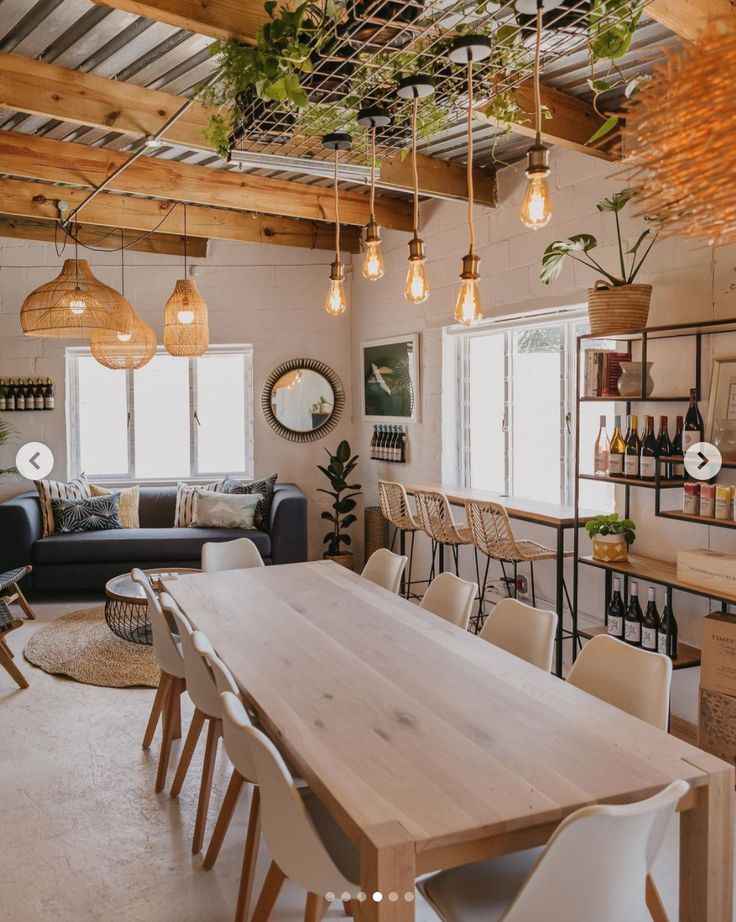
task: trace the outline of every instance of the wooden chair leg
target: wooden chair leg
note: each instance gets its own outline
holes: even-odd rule
[[[234,768],[229,783],[203,864],[204,869],[209,870],[214,866],[237,805],[241,790],[244,783],[244,779],[237,770]]]
[[[186,685],[184,679],[180,679],[175,682],[176,686],[175,707],[175,716],[174,739],[180,739],[182,735],[181,712],[181,696],[186,689]]]
[[[25,677],[15,664],[10,650],[6,646],[4,641],[0,641],[0,664],[9,674],[13,678],[20,688],[29,688],[29,683]]]
[[[205,715],[199,709],[195,708],[190,726],[170,792],[172,797],[177,797],[179,794],[188,770],[190,763],[205,721]]]
[[[326,897],[309,892],[306,899],[304,922],[321,922],[322,919],[327,909],[327,902]]]
[[[172,677],[168,674],[162,671],[159,684],[153,702],[145,732],[142,744],[142,749],[147,750],[151,745],[159,719],[160,718],[168,695],[169,687]]]
[[[209,717],[207,735],[200,786],[192,846],[192,853],[197,854],[202,850],[211,791],[218,744],[222,731],[222,721]]]
[[[646,904],[653,921],[654,922],[669,922],[669,918],[658,890],[650,873],[646,879]]]
[[[346,916],[353,918],[355,917],[353,906],[353,900],[342,900],[343,909]]]
[[[260,838],[260,789],[254,785],[244,851],[236,914],[236,922],[247,922],[253,888],[253,884]]]
[[[267,922],[275,904],[286,877],[274,861],[270,866],[257,903],[251,922]],[[245,922],[242,918],[236,917],[235,922]]]
[[[22,610],[29,620],[35,620],[35,615],[27,599],[17,583],[12,587],[16,595],[16,599]]]
[[[167,684],[166,697],[163,704],[162,737],[155,787],[155,792],[160,793],[165,787],[170,757],[171,747],[175,733],[174,704],[178,702],[181,691],[179,680],[169,675]]]

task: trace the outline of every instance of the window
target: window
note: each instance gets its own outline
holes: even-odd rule
[[[102,480],[165,480],[223,475],[252,476],[252,350],[250,346],[213,347],[203,356],[190,359],[173,357],[161,349],[147,365],[135,372],[112,371],[98,364],[88,349],[67,349],[68,441],[71,477],[84,470],[90,478]]]
[[[469,487],[510,495],[530,497],[553,503],[572,503],[574,494],[575,402],[576,336],[589,331],[586,318],[570,311],[565,319],[530,319],[516,323],[495,323],[478,330],[451,334],[459,365],[459,409],[456,445],[460,482]],[[581,417],[581,471],[587,470],[585,459],[586,446],[592,446],[596,438],[599,415],[607,414],[610,433],[614,403],[585,404]],[[580,505],[603,509],[613,506],[612,485],[581,482]],[[586,341],[587,348],[602,344]]]

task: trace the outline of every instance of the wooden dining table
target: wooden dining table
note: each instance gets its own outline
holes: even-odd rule
[[[732,847],[734,770],[730,765],[605,703],[333,563],[317,562],[178,576],[165,586],[194,625],[208,636],[267,731],[361,852],[361,888],[369,895],[361,909],[366,922],[410,922],[414,917],[414,884],[416,875],[542,844],[563,818],[586,804],[631,802],[650,796],[677,778],[692,786],[680,803],[680,919],[686,922],[729,922],[732,918]],[[576,886],[573,869],[561,886]]]

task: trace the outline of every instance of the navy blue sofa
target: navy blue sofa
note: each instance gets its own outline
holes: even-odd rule
[[[200,567],[201,546],[207,541],[223,541],[245,536],[253,540],[267,565],[307,561],[307,499],[296,484],[276,483],[268,531],[213,528],[173,528],[176,500],[176,487],[141,487],[139,511],[140,528],[49,535],[43,539],[39,500],[36,491],[21,494],[0,505],[0,572],[29,563],[33,568],[27,588],[38,590],[101,589],[109,579],[134,567],[145,569],[164,567]]]

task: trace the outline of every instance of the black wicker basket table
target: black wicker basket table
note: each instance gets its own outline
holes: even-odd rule
[[[152,630],[148,617],[148,605],[143,588],[131,578],[130,573],[124,573],[109,580],[106,585],[105,619],[112,632],[128,642],[147,645],[152,645]],[[171,578],[172,574],[200,572],[193,568],[169,568],[164,570],[146,570],[142,571],[150,578],[154,591],[159,591],[161,577]]]

